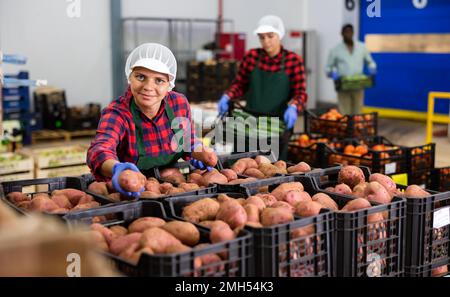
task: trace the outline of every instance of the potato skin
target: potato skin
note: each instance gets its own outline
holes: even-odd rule
[[[228,224],[232,229],[245,225],[247,221],[247,214],[245,210],[240,203],[234,200],[230,200],[222,203],[217,213],[216,219],[221,220]]]
[[[312,201],[314,201],[319,203],[325,208],[327,208],[334,211],[338,211],[339,208],[338,207],[337,203],[328,195],[324,193],[318,193],[314,195],[313,194]]]
[[[131,233],[126,235],[117,237],[118,238],[113,239],[110,245],[110,249],[111,253],[115,255],[119,255],[121,253],[126,249],[132,244],[135,243],[139,243],[140,239],[141,239],[142,233]]]
[[[306,202],[301,202],[297,204],[295,212],[298,215],[302,217],[308,217],[318,215],[323,207],[320,203],[313,201],[304,201]]]
[[[125,191],[133,192],[137,192],[144,188],[146,183],[146,179],[144,175],[142,173],[133,171],[131,170],[125,170],[119,175],[118,180],[119,184],[121,188]]]
[[[152,227],[152,228],[145,230],[142,234],[140,241],[140,245],[143,247],[149,247],[155,254],[164,253],[171,245],[180,245],[182,244],[178,239],[168,232],[160,228],[156,227]]]
[[[200,236],[199,230],[191,223],[187,222],[177,221],[171,221],[160,227],[162,229],[170,233],[179,240],[185,245],[190,246],[194,246],[199,242]]]
[[[128,227],[128,232],[130,233],[139,232],[143,232],[147,229],[154,227],[160,227],[166,224],[166,223],[163,219],[155,217],[143,217],[133,221]]]
[[[228,182],[238,179],[238,177],[235,171],[234,171],[230,169],[224,169],[220,171],[221,174],[225,176],[228,180]]]
[[[109,194],[108,189],[105,182],[98,182],[94,181],[88,186],[88,190],[92,192],[103,196],[107,196]]]
[[[247,221],[245,222],[260,222],[259,213],[260,215],[259,210],[257,206],[253,204],[247,204],[243,206],[247,214]]]
[[[338,175],[338,181],[339,183],[343,183],[347,185],[352,189],[353,189],[357,184],[365,182],[365,177],[363,172],[359,167],[351,165],[347,166],[344,166],[340,171]]]
[[[205,198],[196,201],[184,207],[182,214],[183,218],[191,222],[197,223],[201,221],[208,220],[212,220],[216,219],[216,215],[220,207],[220,203],[210,198]]]
[[[418,186],[416,185],[411,185],[406,188],[404,195],[405,198],[425,198],[431,196],[431,194],[427,192]]]
[[[311,171],[311,167],[306,163],[304,162],[297,163],[299,164],[286,168],[288,173],[303,172],[307,172]]]
[[[264,226],[271,226],[280,224],[284,224],[290,222],[294,220],[293,214],[292,213],[289,209],[282,207],[274,208],[270,207],[264,209],[261,214],[261,224]]]

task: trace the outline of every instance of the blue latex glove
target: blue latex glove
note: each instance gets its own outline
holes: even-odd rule
[[[139,170],[134,163],[119,163],[121,162],[114,164],[112,172],[113,174],[112,181],[113,187],[121,194],[126,196],[130,196],[134,198],[139,198],[140,194],[145,190],[144,186],[139,192],[128,192],[122,189],[119,184],[119,175],[125,170],[131,170],[137,172],[139,172]]]
[[[333,81],[334,81],[338,80],[340,76],[339,75],[338,71],[336,70],[332,70],[334,71],[330,72],[329,77],[333,79]]]
[[[191,165],[192,165],[196,168],[202,170],[207,169],[205,170],[212,171],[213,169],[213,167],[207,166],[204,165],[204,163],[196,159],[192,158],[190,161]],[[202,146],[202,143],[198,142],[194,144],[191,149],[192,149],[193,152],[198,146]]]
[[[377,71],[376,68],[369,68],[368,71],[369,69],[369,74],[372,75],[376,75]]]
[[[230,97],[228,95],[224,94],[223,94],[218,104],[218,109],[219,115],[222,115],[226,113],[229,109],[229,103]]]
[[[284,114],[284,121],[287,126],[287,130],[288,128],[289,130],[293,128],[297,119],[298,115],[296,106],[292,105],[289,105]]]

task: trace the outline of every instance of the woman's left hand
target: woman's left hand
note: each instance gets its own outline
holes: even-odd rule
[[[288,128],[289,130],[293,128],[297,119],[298,115],[296,106],[292,105],[289,105],[284,114],[284,121],[287,126],[287,130]]]

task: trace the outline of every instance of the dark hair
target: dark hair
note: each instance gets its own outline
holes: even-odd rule
[[[345,30],[349,28],[353,31],[354,31],[354,28],[352,24],[345,24],[342,28],[341,34],[342,32],[343,34]]]

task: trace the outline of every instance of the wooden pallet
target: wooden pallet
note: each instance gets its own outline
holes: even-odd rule
[[[95,136],[97,130],[80,130],[76,131],[56,130],[41,130],[32,132],[32,144],[42,143],[50,141],[52,142],[57,141],[66,142],[70,142],[71,140],[76,138],[91,137]]]

